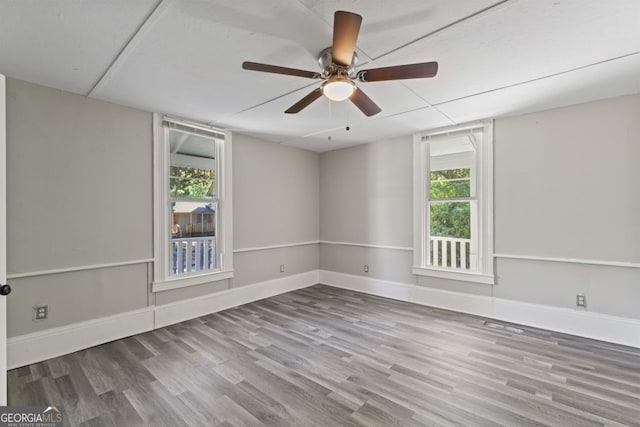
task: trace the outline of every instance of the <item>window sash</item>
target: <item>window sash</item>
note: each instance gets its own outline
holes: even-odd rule
[[[431,143],[442,139],[435,137],[421,138],[424,146],[425,182],[425,216],[424,220],[426,224],[424,236],[422,266],[426,266],[459,271],[478,272],[478,248],[479,226],[477,213],[479,200],[477,196],[479,184],[478,169],[478,150],[474,154],[475,160],[469,178],[464,178],[441,180],[431,180],[431,173],[448,169],[431,170]],[[431,234],[431,206],[435,203],[469,203],[469,209],[470,235],[469,239],[445,236],[436,236]],[[437,198],[431,197],[432,183],[457,182],[468,179],[470,196],[464,197]],[[478,134],[478,128],[472,128],[448,133],[441,136],[448,139],[469,134]],[[467,256],[467,246],[470,250]]]
[[[181,236],[174,237],[171,227],[169,230],[169,250],[171,258],[168,274],[169,277],[186,277],[192,274],[203,274],[203,273],[220,271],[222,267],[222,260],[220,248],[219,231],[219,205],[215,203],[213,228],[215,234],[211,235],[193,235]],[[204,204],[211,204],[210,200],[205,200],[198,202]],[[184,201],[181,198],[177,201]],[[201,215],[199,212],[194,215]]]
[[[168,249],[170,258],[165,268],[166,277],[186,277],[193,274],[221,271],[222,267],[222,260],[219,242],[220,229],[219,225],[220,209],[221,204],[217,196],[207,197],[181,197],[171,196],[170,191],[171,178],[177,178],[171,175],[171,168],[176,165],[172,164],[170,153],[166,152],[169,156],[168,168],[166,172],[167,187],[168,209],[168,217],[172,217],[171,207],[174,202],[188,202],[206,204],[215,204],[214,225],[215,234],[211,236],[203,236],[199,237],[187,236],[174,237],[172,231],[172,223],[166,230],[168,241],[170,245]],[[164,136],[169,140],[171,131],[191,134],[210,139],[214,142],[214,158],[210,159],[215,172],[216,188],[220,180],[219,148],[220,142],[217,132],[207,132],[206,129],[190,128],[183,124],[177,124],[166,120],[162,123],[165,129]],[[210,247],[213,253],[209,258],[208,252]],[[203,254],[204,250],[203,246],[207,248],[207,253]],[[188,263],[182,256],[188,256]],[[211,258],[213,262],[206,262]],[[169,150],[169,144],[165,144]],[[205,269],[205,265],[210,266]],[[182,248],[186,245],[186,249]]]
[[[426,201],[429,202],[454,202],[461,201],[459,202],[470,201],[478,201],[478,197],[459,197],[461,198],[455,197],[457,198],[451,197],[453,198],[427,198]]]
[[[439,182],[437,183],[444,182],[454,182],[467,181],[471,181],[471,178],[451,178],[453,179],[449,179],[435,180],[431,179],[430,182]]]
[[[426,219],[427,225],[425,229],[425,249],[423,265],[426,266],[452,270],[455,271],[478,272],[479,261],[478,244],[479,227],[478,214],[478,201],[469,199],[465,200],[447,200],[429,201],[426,202]],[[469,237],[444,236],[432,234],[431,229],[431,210],[433,204],[443,204],[446,203],[469,203]],[[441,246],[437,246],[440,242]]]

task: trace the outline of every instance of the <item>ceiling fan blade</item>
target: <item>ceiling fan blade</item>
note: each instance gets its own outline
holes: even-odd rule
[[[358,80],[365,82],[370,82],[407,79],[428,78],[433,77],[437,74],[438,68],[438,62],[427,62],[423,63],[411,64],[363,70],[359,71],[357,75]]]
[[[381,112],[381,108],[372,100],[359,88],[357,88],[349,99],[350,99],[352,103],[356,105],[365,115],[369,117]]]
[[[320,88],[318,88],[311,92],[295,104],[285,111],[285,113],[290,114],[294,114],[299,112],[305,108],[313,102],[322,96],[322,92]]]
[[[287,75],[307,78],[316,79],[321,77],[320,73],[310,71],[291,68],[272,65],[246,61],[242,63],[242,69],[248,70],[264,72]]]
[[[361,16],[354,13],[343,11],[335,11],[334,18],[333,41],[332,52],[333,62],[339,65],[346,66],[351,65],[362,20]]]

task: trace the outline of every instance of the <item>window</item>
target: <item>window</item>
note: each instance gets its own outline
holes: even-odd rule
[[[492,122],[484,122],[415,135],[414,143],[414,274],[425,275],[484,283],[493,283],[492,236]]]
[[[231,240],[230,154],[231,134],[200,124],[165,117],[161,119],[155,116],[155,148],[154,152],[155,170],[155,254],[154,291],[165,290],[232,277]]]

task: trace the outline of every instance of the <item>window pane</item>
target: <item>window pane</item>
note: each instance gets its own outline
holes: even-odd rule
[[[180,201],[173,201],[171,205],[171,241],[170,245],[171,261],[171,275],[214,269],[218,268],[217,245],[217,207],[215,203],[204,203]]]
[[[471,195],[471,191],[470,168],[462,168],[458,169],[451,169],[431,172],[430,177],[430,198],[435,199],[470,197]]]
[[[171,213],[172,223],[171,233],[173,237],[188,237],[215,236],[216,214],[216,206],[212,203],[207,204],[195,202],[186,202],[176,201],[171,203],[172,209]]]
[[[201,169],[176,166],[171,166],[170,177],[170,197],[205,198],[211,198],[215,196],[215,170]]]
[[[476,152],[474,141],[476,137],[472,134],[447,137],[442,137],[429,141],[429,159],[430,199],[460,198],[475,196],[474,181],[474,174],[476,158]]]
[[[169,131],[170,137],[170,154],[171,160],[169,193],[171,198],[185,198],[200,199],[213,198],[217,195],[216,184],[215,139],[192,134],[172,129]]]
[[[438,267],[468,270],[475,266],[474,255],[472,251],[471,231],[472,217],[472,201],[467,202],[430,202],[429,206],[430,224],[429,249],[429,264]]]
[[[431,236],[459,238],[469,239],[471,236],[471,202],[431,202],[429,211],[430,213],[430,232]]]

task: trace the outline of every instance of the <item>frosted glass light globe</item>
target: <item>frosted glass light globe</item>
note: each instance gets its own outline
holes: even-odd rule
[[[324,83],[321,88],[324,95],[329,99],[333,101],[342,101],[348,99],[353,93],[356,89],[356,86],[350,80],[340,76],[332,77]]]

